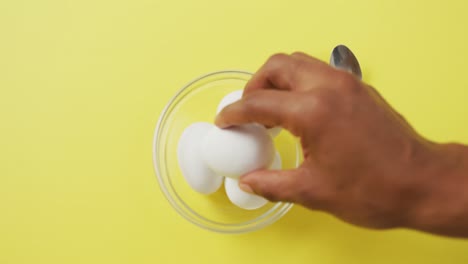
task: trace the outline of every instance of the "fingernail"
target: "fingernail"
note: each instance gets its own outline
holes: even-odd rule
[[[252,188],[249,185],[242,183],[239,184],[240,189],[244,191],[245,192],[249,193],[254,194],[254,192]]]

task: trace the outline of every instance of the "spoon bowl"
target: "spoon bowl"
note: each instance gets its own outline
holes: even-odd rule
[[[358,61],[356,57],[353,53],[347,46],[343,45],[337,45],[333,50],[331,54],[330,61],[330,65],[338,69],[346,71],[353,74],[360,79],[362,79],[362,72]]]

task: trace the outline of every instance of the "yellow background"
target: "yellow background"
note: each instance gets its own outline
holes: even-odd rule
[[[381,232],[364,230],[343,223],[327,215],[295,207],[290,213],[274,225],[254,233],[241,235],[221,235],[202,230],[185,221],[168,204],[159,189],[153,173],[151,149],[154,126],[166,102],[186,82],[201,74],[227,68],[255,71],[271,53],[301,50],[326,60],[334,45],[344,43],[351,47],[362,63],[365,80],[373,85],[426,136],[437,141],[455,141],[468,143],[468,38],[466,34],[468,1],[382,1],[346,0],[262,1],[242,0],[232,1],[198,0],[194,1],[106,0],[0,0],[0,264],[36,263],[365,263],[468,263],[468,242],[449,239],[403,230]]]

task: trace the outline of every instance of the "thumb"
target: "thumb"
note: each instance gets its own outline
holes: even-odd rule
[[[287,170],[258,170],[240,177],[239,186],[243,191],[259,195],[271,201],[297,202],[301,201],[299,195],[302,193],[300,188],[303,186],[301,169]]]

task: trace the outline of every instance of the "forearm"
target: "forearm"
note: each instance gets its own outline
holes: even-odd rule
[[[457,144],[446,144],[437,146],[440,150],[431,162],[423,171],[428,175],[424,175],[423,180],[420,184],[422,192],[420,201],[417,202],[415,207],[408,220],[407,227],[436,234],[458,237],[468,237],[468,147]]]

